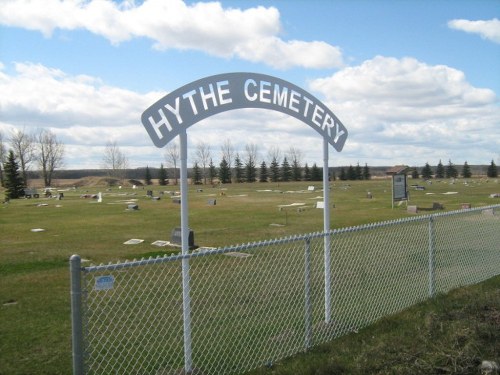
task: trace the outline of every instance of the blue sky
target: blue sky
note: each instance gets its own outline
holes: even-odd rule
[[[272,75],[291,82],[311,92],[328,106],[350,131],[343,152],[330,151],[330,165],[420,165],[451,161],[456,164],[487,164],[493,159],[500,165],[500,1],[346,1],[240,1],[202,2],[173,0],[117,1],[0,0],[0,131],[5,145],[14,129],[33,132],[41,128],[50,129],[65,145],[65,169],[100,167],[106,142],[113,141],[127,154],[131,167],[157,166],[165,162],[165,150],[154,147],[140,121],[141,112],[167,93],[192,81],[215,74],[245,71]],[[188,130],[190,164],[196,160],[196,148],[202,143],[208,144],[215,163],[220,162],[221,145],[228,140],[244,160],[246,145],[258,145],[259,160],[269,161],[269,151],[278,149],[286,156],[292,146],[301,151],[303,162],[322,164],[322,142],[318,134],[297,120],[278,113],[261,110],[236,110],[205,119]]]

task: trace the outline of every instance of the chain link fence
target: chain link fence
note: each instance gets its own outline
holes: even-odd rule
[[[190,254],[81,268],[79,256],[72,256],[73,358],[74,374],[142,374],[169,375],[190,373],[203,375],[237,374],[265,365],[366,326],[382,317],[396,312],[435,295],[460,286],[473,284],[500,274],[500,205],[431,215],[336,230],[326,233],[316,233],[211,250],[202,250]],[[187,294],[183,286],[183,272],[189,282]],[[325,259],[329,260],[330,274],[325,277]]]

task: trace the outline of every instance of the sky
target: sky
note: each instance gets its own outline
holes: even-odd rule
[[[458,165],[500,163],[500,0],[330,0],[189,1],[175,0],[114,1],[102,0],[0,0],[0,131],[7,146],[10,135],[16,130],[32,133],[44,129],[50,130],[65,147],[64,169],[89,169],[102,167],[105,145],[113,141],[127,157],[131,168],[167,165],[166,148],[156,148],[141,122],[142,113],[163,96],[191,82],[211,75],[235,72],[252,72],[270,75],[295,84],[321,100],[348,129],[349,135],[342,151],[329,150],[329,166],[365,165],[376,166],[437,164],[440,160]],[[293,146],[302,156],[302,163],[322,165],[322,137],[301,121],[279,112],[262,109],[239,109],[211,116],[188,128],[188,162],[191,166],[197,159],[196,149],[207,143],[215,165],[221,161],[221,146],[229,141],[244,161],[248,145],[258,149],[258,163],[269,160],[270,150],[279,150],[284,157]]]

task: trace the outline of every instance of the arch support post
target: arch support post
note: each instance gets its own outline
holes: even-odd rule
[[[331,319],[331,274],[330,263],[331,265],[330,256],[330,237],[328,233],[330,230],[330,211],[329,188],[329,165],[328,161],[329,157],[328,149],[329,143],[325,138],[323,141],[323,189],[324,211],[324,278],[325,288],[324,292],[325,296],[325,323],[329,323]]]
[[[188,210],[188,194],[187,141],[187,133],[185,129],[179,134],[180,142],[180,158],[181,164],[180,173],[181,187],[180,185],[181,197],[181,242],[183,259],[182,260],[182,279],[183,301],[183,318],[184,340],[184,357],[185,373],[188,374],[192,372],[192,352],[191,331],[190,290],[189,259],[187,256],[189,252],[189,246],[188,239],[189,233]]]

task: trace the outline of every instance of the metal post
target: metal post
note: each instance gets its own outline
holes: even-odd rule
[[[310,264],[311,260],[310,251],[310,238],[306,238],[305,242],[304,253],[304,291],[305,295],[304,302],[304,307],[305,339],[304,345],[306,350],[312,346],[312,310],[310,292]]]
[[[180,155],[181,167],[180,171],[181,189],[181,238],[182,254],[186,256],[189,252],[189,245],[188,241],[189,235],[188,210],[187,157],[187,134],[185,129],[179,134],[180,140]],[[183,313],[184,335],[184,352],[185,370],[186,374],[191,373],[192,369],[191,324],[190,301],[190,287],[189,262],[189,258],[182,258],[182,275],[183,297]]]
[[[324,273],[325,281],[325,323],[329,323],[331,318],[331,287],[330,254],[330,236],[327,234],[330,230],[330,214],[329,191],[329,185],[328,146],[328,142],[325,138],[323,141],[323,188],[324,210],[324,265],[325,275]]]
[[[81,258],[77,255],[72,255],[70,258],[71,307],[72,340],[72,355],[73,375],[84,375],[84,357],[83,334],[82,311],[82,304],[81,297],[82,299],[81,280]]]
[[[435,239],[434,220],[433,216],[430,216],[428,226],[428,244],[429,242],[428,251],[428,270],[429,268],[428,277],[428,292],[430,298],[434,297],[435,293]]]

